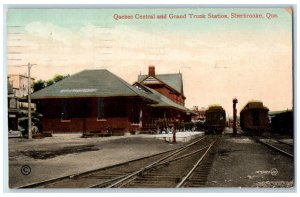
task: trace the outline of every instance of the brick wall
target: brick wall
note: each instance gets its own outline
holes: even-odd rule
[[[135,100],[125,99],[124,98],[116,99],[117,98],[106,100],[107,106],[105,106],[106,110],[112,110],[113,106],[121,103],[125,111],[126,112],[119,117],[114,117],[111,115],[102,119],[97,119],[97,98],[77,98],[75,99],[70,99],[69,105],[69,109],[71,116],[70,120],[61,120],[61,107],[62,103],[61,99],[52,99],[40,100],[38,106],[38,111],[43,114],[42,123],[44,131],[52,131],[55,133],[80,132],[87,131],[92,131],[104,129],[108,127],[118,130],[124,130],[124,132],[128,131],[129,132],[137,127],[131,123],[131,116],[130,109],[135,106],[140,105]]]
[[[168,88],[164,87],[157,87],[153,86],[150,88],[152,88],[165,96],[171,100],[176,103],[184,106],[185,102],[185,101],[182,95],[175,94],[169,93],[171,92]]]

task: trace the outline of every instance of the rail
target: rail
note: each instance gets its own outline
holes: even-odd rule
[[[287,152],[277,147],[263,141],[261,139],[255,138],[256,141],[266,146],[279,152],[285,155],[293,158],[293,154]]]
[[[184,184],[195,170],[202,161],[207,154],[213,146],[218,139],[218,138],[216,139],[210,144],[205,152],[202,156],[193,167],[186,175],[187,176],[184,176],[180,182],[176,187],[177,188],[179,188],[183,186]]]
[[[133,177],[141,173],[154,167],[158,164],[163,161],[184,150],[197,143],[202,140],[206,138],[207,137],[203,137],[196,141],[187,145],[176,151],[154,162],[143,168],[132,173],[118,181],[108,186],[107,188],[111,188],[121,186],[121,184],[127,181]]]
[[[187,145],[170,150],[162,152],[148,156],[135,159],[117,164],[110,166],[105,167],[87,171],[76,174],[73,174],[69,175],[38,182],[36,182],[18,187],[16,189],[34,188],[46,186],[52,184],[63,181],[69,181],[76,179],[80,179],[80,177],[94,175],[92,174],[98,173],[102,171],[111,169],[135,162],[141,161],[145,159],[156,158],[154,157],[162,155],[165,154],[169,154],[166,156],[141,169],[132,173],[121,175],[113,178],[109,180],[106,180],[103,182],[88,186],[90,188],[100,187],[101,185],[105,186],[109,184],[113,187],[122,180],[126,180],[131,177],[150,168],[156,164],[167,159],[176,154],[180,152],[197,143],[206,138],[207,137],[201,137],[201,138]]]

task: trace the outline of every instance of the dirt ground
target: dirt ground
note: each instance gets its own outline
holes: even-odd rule
[[[150,155],[175,148],[184,144],[179,142],[177,144],[167,143],[162,140],[150,138],[144,135],[138,135],[91,138],[80,138],[80,135],[76,134],[68,134],[64,135],[59,135],[49,138],[31,140],[16,138],[9,138],[9,187],[13,188],[32,183],[59,177],[78,173],[103,167]],[[22,174],[21,169],[23,165],[28,165],[31,169],[30,174],[26,175]]]
[[[108,166],[175,148],[183,145],[183,141],[176,144],[168,143],[160,139],[155,139],[148,136],[150,135],[137,135],[90,138],[82,138],[77,134],[67,134],[65,135],[57,135],[53,137],[36,140],[31,140],[16,138],[9,138],[9,187],[13,188],[36,182],[73,174]],[[221,137],[209,175],[207,187],[293,187],[294,173],[293,160],[273,151],[254,141],[250,137],[238,135],[237,137],[232,137],[228,133]],[[31,172],[27,175],[22,174],[21,169],[23,165],[27,165],[31,168]]]
[[[280,154],[269,149],[263,145],[253,141],[250,137],[242,136],[233,137],[230,135],[223,135],[219,143],[214,162],[208,177],[208,187],[265,187],[269,188],[278,187],[293,187],[294,174],[293,159]]]

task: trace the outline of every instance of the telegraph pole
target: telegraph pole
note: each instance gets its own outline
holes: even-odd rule
[[[32,139],[32,128],[31,113],[31,94],[30,96],[31,92],[31,85],[30,81],[31,77],[30,71],[32,66],[36,64],[32,64],[28,63],[28,139]]]

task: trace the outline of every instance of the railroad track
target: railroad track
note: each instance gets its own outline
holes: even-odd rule
[[[285,155],[286,156],[293,158],[293,145],[287,143],[277,139],[267,138],[268,139],[263,139],[255,138],[256,141],[272,149]]]
[[[195,165],[183,179],[176,187],[178,188],[183,187],[204,187],[206,184],[208,175],[212,166],[214,159],[217,147],[218,146],[214,146],[217,142],[218,144],[218,139],[216,139],[216,140],[212,142],[210,146],[206,151],[203,156],[199,159]],[[204,157],[208,157],[205,159],[204,161]]]
[[[162,162],[158,162],[153,165],[147,167],[140,170],[135,173],[123,178],[120,180],[106,187],[113,188],[117,187],[132,188],[168,188],[191,187],[199,187],[205,185],[207,176],[209,172],[208,167],[211,166],[212,161],[208,162],[203,162],[205,157],[209,154],[213,146],[219,138],[218,136],[210,136],[200,145],[191,147],[185,151],[187,153],[182,152],[178,154],[174,157],[168,159]]]
[[[287,146],[293,147],[293,144],[288,143],[281,140],[275,139],[276,141],[282,144],[289,145]]]
[[[20,187],[18,188],[101,188],[106,187],[110,188],[119,187],[128,187],[135,181],[152,173],[158,169],[163,169],[174,164],[184,161],[194,162],[195,158],[198,160],[200,155],[210,149],[210,145],[214,137],[208,136],[195,138],[191,143],[190,143],[182,147],[138,159],[107,167],[85,172],[78,174],[61,177],[54,179],[38,182]],[[177,178],[174,182],[175,184],[181,181],[182,175],[177,171],[173,171]],[[166,187],[166,185],[161,185],[162,187]],[[164,175],[159,175],[163,177]],[[168,175],[165,176],[167,178]]]

